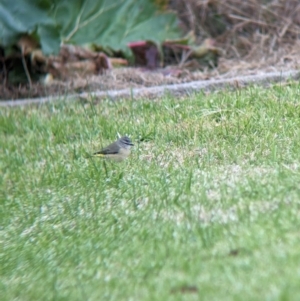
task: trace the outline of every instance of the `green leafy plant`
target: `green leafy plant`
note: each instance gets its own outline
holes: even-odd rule
[[[42,0],[20,0],[16,1],[2,0],[0,4],[0,44],[5,47],[15,44],[22,35],[28,34],[34,37],[40,42],[42,49],[45,54],[57,53],[61,44],[71,44],[100,47],[114,50],[115,51],[122,51],[125,55],[130,56],[130,49],[126,46],[130,42],[140,40],[149,40],[155,43],[160,43],[167,39],[179,38],[179,33],[175,13],[159,12],[157,7],[151,1],[139,0],[75,0],[71,1],[67,0],[54,1]]]

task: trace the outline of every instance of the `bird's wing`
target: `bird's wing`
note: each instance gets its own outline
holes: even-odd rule
[[[113,151],[112,148],[112,144],[109,145],[101,150],[93,154],[96,155],[102,155],[100,154],[104,155],[111,154],[115,154],[119,153],[117,151]]]

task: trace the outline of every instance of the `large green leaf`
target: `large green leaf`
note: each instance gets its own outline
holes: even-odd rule
[[[0,0],[0,43],[6,46],[14,42],[20,34],[36,32],[38,36],[45,53],[57,52],[58,46],[62,43],[70,43],[80,45],[92,44],[103,47],[107,47],[116,50],[120,50],[128,54],[130,49],[127,46],[128,42],[140,40],[146,40],[160,43],[167,39],[174,39],[179,37],[176,15],[169,13],[158,13],[157,8],[150,0],[57,0],[50,1],[46,0]]]
[[[16,1],[6,0],[0,0],[0,43],[5,46],[9,46],[17,41],[20,36],[25,33],[32,34],[38,27],[42,28],[46,27],[48,32],[51,33],[41,39],[41,45],[52,43],[51,52],[58,51],[59,41],[59,37],[54,20],[48,14],[50,6],[46,0],[42,1],[34,0],[20,0]],[[48,40],[52,38],[52,42]]]

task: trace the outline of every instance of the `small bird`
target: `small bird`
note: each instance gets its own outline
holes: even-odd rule
[[[107,158],[111,159],[118,162],[122,161],[128,157],[131,151],[130,150],[133,145],[134,145],[131,141],[129,137],[125,136],[123,136],[116,141],[99,151],[94,153],[93,155],[95,156]]]

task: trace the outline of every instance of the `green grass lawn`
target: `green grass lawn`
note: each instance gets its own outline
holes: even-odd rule
[[[20,300],[150,300],[299,300],[300,292],[300,84],[276,85],[269,89],[251,87],[233,92],[201,93],[180,99],[168,96],[158,100],[136,100],[89,102],[56,102],[37,106],[0,109],[0,188],[0,289],[1,301]],[[122,163],[114,163],[98,158],[89,158],[90,154],[116,139],[118,133],[130,135],[135,145],[130,158]]]

